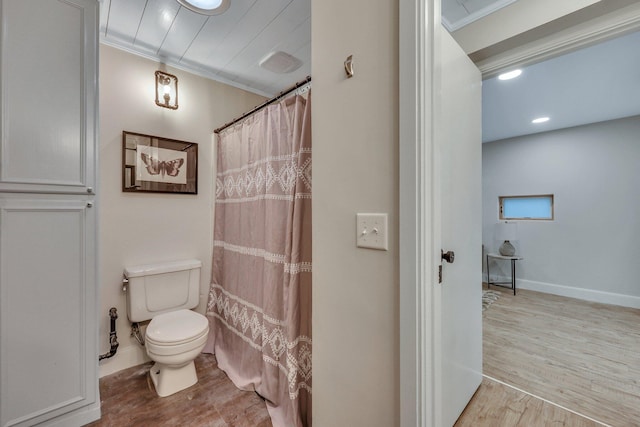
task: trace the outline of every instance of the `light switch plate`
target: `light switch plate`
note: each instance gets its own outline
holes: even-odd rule
[[[387,225],[387,213],[358,213],[356,216],[356,242],[358,247],[382,250],[388,250]]]

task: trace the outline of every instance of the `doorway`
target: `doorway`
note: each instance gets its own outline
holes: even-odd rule
[[[584,108],[587,124],[577,124],[525,136],[516,136],[484,144],[484,212],[484,244],[495,250],[498,244],[493,236],[495,224],[498,220],[497,196],[535,194],[544,188],[555,195],[556,213],[553,221],[523,221],[518,224],[518,254],[526,259],[521,263],[518,295],[514,297],[508,292],[502,292],[501,302],[490,307],[485,314],[485,374],[589,417],[613,425],[623,423],[637,424],[633,410],[640,396],[631,381],[632,375],[615,376],[621,371],[627,372],[634,362],[624,359],[625,354],[635,353],[638,341],[624,339],[628,333],[616,326],[632,324],[639,315],[639,301],[633,290],[623,285],[639,273],[634,261],[621,259],[623,268],[607,272],[599,268],[602,257],[612,246],[633,254],[635,249],[622,234],[614,232],[603,224],[614,223],[626,230],[638,229],[638,222],[624,213],[635,208],[627,196],[638,193],[634,188],[626,187],[625,182],[637,182],[633,160],[638,158],[636,139],[640,126],[640,112],[632,109],[622,113],[623,117],[589,119],[587,114],[611,114],[623,110],[624,99],[606,107],[607,96],[597,96],[598,109]],[[639,34],[633,33],[523,69],[523,75],[541,68],[555,73],[558,62],[566,70],[582,70],[582,75],[598,68],[579,65],[583,57],[604,54],[607,59],[595,60],[600,66],[611,65],[620,49],[620,61],[629,62],[635,49],[625,47],[626,42],[636,45]],[[624,92],[632,94],[640,90],[640,86],[625,82],[624,73],[632,64],[616,66],[617,81],[594,79],[591,83],[596,91],[603,89],[615,101],[619,93],[614,83],[624,82]],[[578,75],[563,79],[561,86],[566,92],[577,86]],[[576,101],[577,96],[563,95],[575,104],[571,112],[581,112],[587,101]],[[619,189],[611,189],[611,182],[621,182]],[[498,84],[494,79],[484,89]],[[515,334],[510,337],[500,334],[506,331]],[[554,119],[561,120],[559,108]],[[533,317],[519,318],[527,312]],[[533,319],[543,320],[544,326]]]
[[[422,176],[423,164],[416,164],[415,159],[429,158],[432,149],[430,132],[432,121],[431,101],[438,98],[433,92],[433,69],[435,60],[433,52],[434,16],[439,16],[439,6],[423,1],[415,3],[400,1],[400,49],[400,123],[401,193],[400,197],[401,283],[400,298],[401,314],[400,323],[403,334],[400,344],[401,349],[400,390],[402,406],[401,425],[435,425],[432,415],[442,403],[433,369],[437,361],[437,342],[434,338],[434,321],[440,314],[434,291],[430,286],[437,270],[434,252],[439,249],[430,245],[432,234],[423,221],[429,218],[433,195],[430,191],[431,178]],[[504,67],[518,64],[547,55],[556,55],[561,51],[592,42],[606,34],[610,36],[620,30],[622,18],[594,21],[569,35],[565,32],[553,37],[554,49],[541,42],[528,44],[525,56],[521,43],[511,51],[503,51],[499,57],[489,58],[481,64],[481,70],[488,75]],[[403,211],[405,205],[411,208]]]

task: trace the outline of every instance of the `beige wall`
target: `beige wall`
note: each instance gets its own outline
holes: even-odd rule
[[[313,423],[317,426],[399,426],[399,353],[398,212],[398,0],[325,0],[312,2],[313,148],[314,152],[313,201],[313,371]],[[389,214],[389,252],[361,249],[355,247],[356,212],[385,212]],[[344,60],[351,53],[354,59],[355,76],[347,80],[343,67]]]
[[[108,311],[111,306],[118,308],[117,330],[120,347],[116,356],[101,362],[100,371],[101,376],[141,363],[144,359],[144,349],[129,337],[130,325],[126,315],[125,296],[121,288],[123,266],[190,258],[203,260],[200,309],[204,308],[211,272],[211,255],[213,204],[212,175],[214,171],[213,156],[213,129],[262,102],[264,98],[241,90],[178,70],[167,70],[179,78],[179,109],[175,111],[155,106],[154,71],[160,68],[159,64],[104,45],[100,45],[100,137],[99,152],[100,186],[98,190],[99,224],[100,309],[99,342],[101,354],[107,352],[109,327]],[[122,135],[123,130],[160,136],[198,143],[199,160],[198,169],[198,195],[144,194],[123,193],[121,189]]]

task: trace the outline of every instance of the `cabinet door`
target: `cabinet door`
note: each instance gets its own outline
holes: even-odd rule
[[[97,75],[97,4],[95,0],[0,0],[0,68],[2,101],[0,119],[0,191],[68,193],[88,193],[95,188],[96,95]]]
[[[0,195],[0,426],[23,426],[41,423],[77,426],[100,417],[97,387],[96,298],[95,210],[86,196],[6,195]]]

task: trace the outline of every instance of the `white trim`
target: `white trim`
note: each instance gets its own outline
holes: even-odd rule
[[[538,40],[493,56],[481,61],[476,64],[482,73],[484,79],[495,76],[508,67],[523,66],[538,62],[629,33],[640,29],[640,3],[613,12],[600,18],[583,23]]]
[[[104,29],[100,28],[100,44],[112,47],[140,57],[184,71],[188,72],[195,75],[206,78],[240,89],[268,98],[272,97],[276,94],[266,92],[257,88],[236,82],[204,69],[197,68],[197,65],[187,65],[179,63],[172,58],[161,57],[154,53],[148,52],[144,52],[128,47],[126,41],[117,39],[112,35],[108,40],[104,35]]]
[[[454,23],[452,23],[443,16],[442,18],[442,22],[446,29],[451,33],[496,11],[511,4],[517,0],[496,0],[496,1],[483,8],[476,11],[459,20]]]
[[[92,404],[78,409],[78,410],[65,413],[59,416],[47,421],[47,426],[52,427],[65,427],[78,425],[79,426],[86,425],[94,421],[100,420],[101,416],[101,407],[100,400],[98,399]]]
[[[534,281],[521,279],[516,280],[517,289],[522,289],[535,291],[578,299],[587,301],[633,308],[640,309],[640,297],[620,294],[596,290]]]
[[[443,139],[443,119],[442,96],[446,96],[441,93],[442,87],[443,46],[442,35],[446,30],[441,24],[440,1],[435,1],[434,15],[433,24],[432,41],[431,94],[430,99],[431,105],[430,140],[425,141],[425,153],[427,157],[427,178],[429,182],[431,195],[430,208],[423,220],[430,225],[430,233],[426,237],[430,237],[431,250],[429,259],[431,263],[431,274],[427,278],[427,286],[431,291],[431,303],[432,337],[431,348],[433,360],[433,408],[434,426],[443,426],[443,408],[448,404],[443,402],[443,384],[446,380],[443,376],[443,357],[442,288],[439,284],[437,272],[441,263],[442,233],[442,207],[441,203],[442,191],[441,173],[442,151],[444,147],[440,143]]]
[[[433,225],[432,161],[433,139],[433,79],[435,32],[435,22],[440,20],[440,3],[428,0],[399,0],[399,154],[400,186],[399,193],[400,209],[400,257],[400,427],[436,427],[436,382],[434,377],[433,280],[436,274],[432,243]]]

